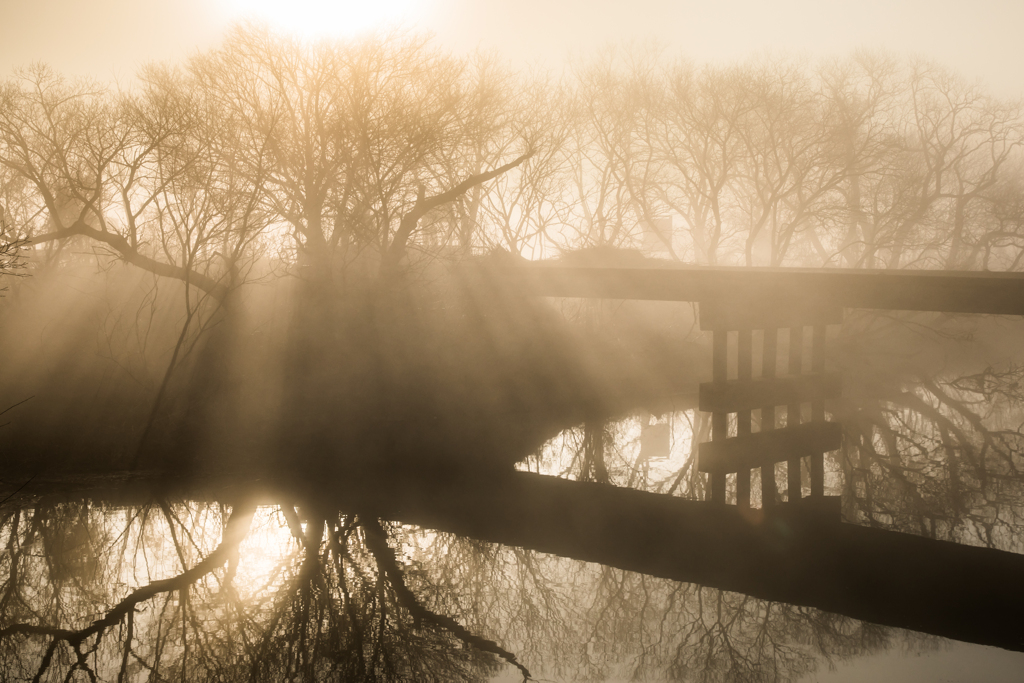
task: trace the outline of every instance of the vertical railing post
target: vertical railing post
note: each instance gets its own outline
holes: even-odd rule
[[[728,332],[724,329],[714,329],[712,333],[713,337],[712,368],[712,381],[716,383],[723,383],[727,381],[727,370]],[[728,413],[720,412],[712,412],[712,441],[725,440],[728,436]],[[726,475],[721,472],[711,472],[711,501],[716,503],[725,504],[725,491]]]
[[[826,325],[814,325],[813,332],[811,358],[811,371],[823,377],[825,369],[825,359]],[[810,496],[815,497],[824,497],[824,453],[814,453],[811,457],[810,480],[811,485]],[[812,401],[812,411],[811,416],[812,422],[825,422],[824,400]]]
[[[790,328],[789,337],[788,375],[800,375],[803,370],[803,326],[795,326]],[[801,454],[794,454],[788,461],[788,501],[793,502],[799,500],[801,496]],[[800,403],[790,403],[787,407],[787,428],[798,425],[801,420],[800,414],[801,410]]]
[[[766,328],[763,332],[762,355],[762,377],[771,378],[776,376],[778,348],[777,343],[779,331],[775,328]],[[774,504],[777,493],[777,486],[775,476],[775,464],[769,463],[761,467],[762,508],[766,509]],[[775,428],[775,404],[760,408],[760,431],[768,431]]]
[[[737,379],[741,381],[752,381],[752,329],[743,329],[738,332],[737,353]],[[750,509],[750,495],[751,473],[750,468],[740,468],[736,474],[737,478],[736,488],[737,496],[737,506],[743,509]],[[737,412],[737,437],[751,434],[751,422],[752,418],[750,409]]]

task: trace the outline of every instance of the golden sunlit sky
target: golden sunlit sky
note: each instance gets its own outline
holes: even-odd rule
[[[801,0],[766,2],[738,0],[696,2],[689,0],[359,0],[0,0],[0,66],[7,75],[15,65],[44,60],[66,73],[86,74],[105,79],[130,77],[139,64],[154,60],[178,59],[195,50],[213,46],[227,26],[250,15],[307,35],[350,35],[385,21],[435,33],[440,42],[460,52],[479,47],[500,51],[514,61],[539,62],[557,68],[567,53],[635,39],[653,39],[698,61],[734,61],[769,48],[814,56],[846,54],[857,47],[884,47],[900,53],[934,58],[971,78],[982,78],[994,93],[1004,96],[1024,95],[1024,2],[1017,0]]]

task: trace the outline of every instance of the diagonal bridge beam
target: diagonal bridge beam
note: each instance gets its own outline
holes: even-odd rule
[[[767,600],[820,609],[877,624],[1024,652],[1024,555],[930,539],[892,531],[824,521],[827,517],[784,505],[770,515],[629,489],[519,472],[499,484],[426,488],[412,482],[396,491],[390,482],[388,496],[373,496],[366,487],[330,497],[333,502],[345,501],[346,509],[487,541],[740,593]]]

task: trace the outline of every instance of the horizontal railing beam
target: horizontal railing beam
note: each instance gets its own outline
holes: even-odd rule
[[[842,429],[841,424],[828,422],[813,422],[721,440],[699,444],[698,471],[717,473],[732,473],[744,469],[761,467],[809,455],[832,451],[841,447]]]

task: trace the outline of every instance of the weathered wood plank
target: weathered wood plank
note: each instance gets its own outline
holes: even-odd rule
[[[742,468],[758,467],[812,454],[836,450],[841,446],[842,429],[840,424],[828,422],[812,422],[769,431],[764,431],[741,437],[699,444],[698,471],[714,473],[730,473]]]

